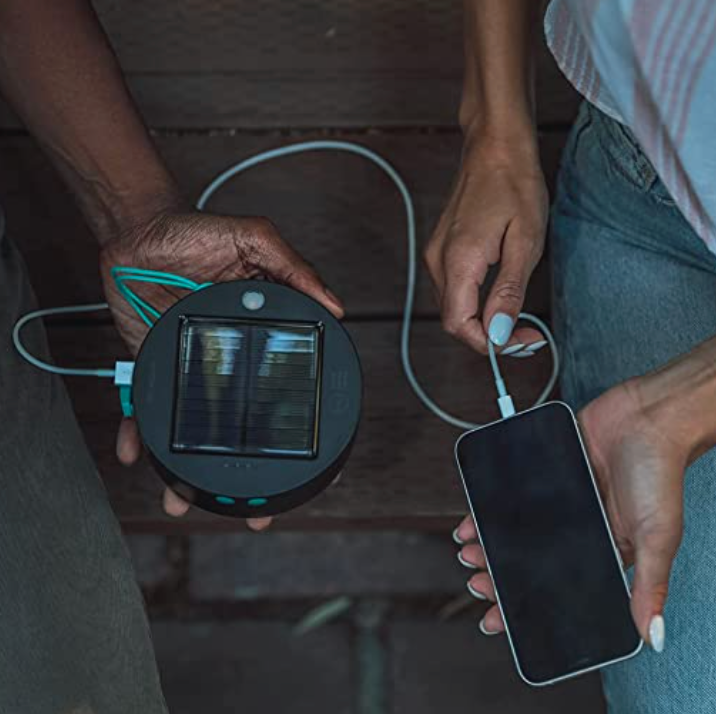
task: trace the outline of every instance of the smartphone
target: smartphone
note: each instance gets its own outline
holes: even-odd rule
[[[563,402],[551,402],[463,434],[456,443],[455,452],[460,473],[490,573],[518,673],[525,682],[534,686],[548,685],[636,655],[643,643],[631,617],[629,589],[573,412]]]

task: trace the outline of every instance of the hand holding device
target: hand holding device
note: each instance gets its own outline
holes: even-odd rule
[[[110,273],[113,266],[124,265],[178,274],[201,283],[218,282],[241,278],[260,277],[289,285],[311,296],[338,318],[344,313],[341,304],[325,286],[316,273],[280,236],[273,225],[264,218],[238,218],[202,214],[197,212],[177,213],[160,214],[134,231],[106,244],[101,252],[101,272],[109,305],[120,333],[134,356],[149,329],[120,293]],[[133,420],[125,418],[120,426],[117,444],[117,454],[122,463],[129,465],[138,460],[141,450],[140,440]],[[159,285],[147,284],[142,294],[157,310],[164,311],[186,293]],[[164,497],[164,508],[170,515],[181,516],[190,506],[167,488]],[[261,529],[268,525],[270,518],[248,520],[250,528]]]
[[[642,644],[630,617],[628,588],[573,415],[567,404],[551,402],[464,434],[456,444],[456,458],[485,557],[519,674],[530,685],[548,684],[632,656]]]
[[[688,461],[687,451],[674,437],[677,431],[666,428],[649,407],[650,397],[645,394],[645,379],[641,378],[615,387],[588,405],[578,416],[593,468],[615,539],[625,565],[635,565],[631,609],[634,621],[642,637],[658,651],[663,650],[665,634],[662,616],[668,588],[669,572],[681,538],[683,510],[682,495],[683,473]],[[461,560],[477,568],[485,568],[485,552],[476,541],[477,535],[472,517],[467,517],[455,531],[456,540],[465,544],[461,551]],[[504,631],[505,626],[498,608],[493,606],[484,616],[482,630],[492,633]],[[470,579],[471,587],[494,601],[494,592],[488,573],[479,573]]]
[[[548,210],[548,194],[537,158],[530,159],[531,148],[496,151],[485,145],[489,142],[478,140],[468,145],[454,190],[425,251],[425,261],[432,277],[445,330],[481,353],[487,354],[487,331],[495,345],[531,344],[543,338],[532,328],[519,328],[511,340],[512,328],[523,305],[528,281],[543,252]],[[489,267],[499,262],[500,268],[486,301],[483,316],[479,319],[479,290],[485,281]]]

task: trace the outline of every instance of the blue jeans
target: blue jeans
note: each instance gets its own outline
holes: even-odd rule
[[[553,211],[551,234],[555,330],[564,354],[562,388],[565,399],[577,409],[617,383],[660,366],[716,334],[716,259],[686,222],[629,131],[586,103],[582,108],[565,152]],[[716,710],[716,450],[712,450],[692,465],[685,478],[685,534],[671,575],[669,599],[666,608],[666,649],[659,655],[646,646],[639,656],[603,671],[603,682],[610,714],[713,714]]]

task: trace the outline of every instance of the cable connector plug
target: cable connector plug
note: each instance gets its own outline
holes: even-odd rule
[[[120,400],[123,414],[126,417],[133,417],[133,406],[131,398],[131,388],[135,363],[127,361],[117,361],[115,365],[114,383],[119,389]]]
[[[511,396],[508,394],[503,395],[505,396],[500,396],[497,401],[500,412],[503,419],[513,416],[516,412]]]

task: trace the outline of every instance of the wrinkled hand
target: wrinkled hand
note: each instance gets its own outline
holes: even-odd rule
[[[664,642],[664,626],[661,617],[667,596],[670,570],[681,539],[683,514],[683,479],[689,456],[689,448],[670,437],[670,430],[659,423],[648,406],[650,399],[643,394],[643,381],[636,379],[613,388],[589,404],[578,416],[593,468],[616,542],[625,564],[635,566],[631,607],[634,621],[642,637],[660,652]],[[469,516],[455,529],[455,539],[465,543],[459,560],[479,569],[486,568],[484,552],[478,542],[474,522]],[[469,579],[470,589],[495,602],[494,588],[487,572],[481,572]],[[488,609],[481,625],[482,631],[491,634],[503,631],[504,627],[498,607]]]
[[[488,327],[491,340],[498,346],[519,344],[528,345],[542,340],[541,334],[530,328],[519,329],[511,340],[512,328],[523,305],[528,281],[543,252],[548,213],[548,194],[535,147],[527,140],[498,148],[494,141],[485,139],[468,140],[460,172],[451,196],[424,254],[425,262],[432,278],[445,330],[479,352],[486,355]],[[479,317],[479,289],[485,280],[489,267],[499,262],[500,270],[485,303],[482,322]]]
[[[134,356],[137,352],[148,329],[118,291],[110,274],[113,266],[134,267],[174,273],[201,283],[253,278],[262,278],[287,285],[305,293],[319,302],[337,317],[342,317],[343,309],[339,301],[324,285],[313,268],[286,243],[282,240],[274,226],[265,218],[239,218],[190,212],[176,212],[166,211],[106,244],[101,252],[100,265],[105,292],[118,330]],[[140,457],[141,445],[134,419],[123,419],[119,429],[117,444],[117,456],[125,466],[133,463]],[[161,313],[186,293],[163,286],[143,284],[135,289]],[[169,488],[164,494],[164,508],[169,515],[182,516],[190,506]],[[267,527],[271,518],[249,520],[249,525],[256,529]]]

